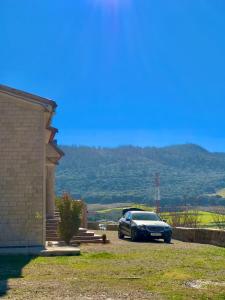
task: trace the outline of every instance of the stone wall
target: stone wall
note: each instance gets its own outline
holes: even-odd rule
[[[103,224],[99,222],[88,222],[88,229],[97,230],[99,230],[99,224]],[[118,229],[118,225],[116,224],[107,224],[106,226],[106,230],[111,231],[117,231]]]
[[[45,211],[45,158],[45,130],[44,109],[40,106],[28,103],[19,99],[15,100],[12,96],[0,94],[0,247],[26,246],[44,246],[45,235],[44,226],[45,218],[43,214]]]
[[[202,229],[196,228],[198,229],[192,228],[173,228],[173,238],[181,241],[188,242],[200,243],[204,244],[208,244],[225,247],[225,231],[213,229]]]
[[[88,222],[87,224],[87,228],[93,230],[99,230],[99,224],[101,223],[97,222]]]

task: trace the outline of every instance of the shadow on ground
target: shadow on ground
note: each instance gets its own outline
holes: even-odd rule
[[[2,297],[7,294],[8,289],[9,291],[8,281],[9,279],[14,278],[21,278],[22,276],[22,271],[25,266],[33,259],[35,258],[34,256],[16,255],[2,255],[4,256],[0,256],[0,297]]]
[[[135,243],[147,243],[152,244],[150,243],[155,244],[166,244],[163,240],[149,239],[145,238],[147,239],[142,238],[144,239],[140,239],[136,241],[135,242],[130,239],[132,238],[126,237],[124,238],[123,239],[123,240],[128,242]],[[166,245],[172,244],[174,243],[172,242]]]

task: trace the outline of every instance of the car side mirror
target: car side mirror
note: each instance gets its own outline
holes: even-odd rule
[[[130,222],[132,220],[130,218],[126,218],[126,221]]]
[[[162,221],[166,223],[168,221],[166,219],[162,219]]]

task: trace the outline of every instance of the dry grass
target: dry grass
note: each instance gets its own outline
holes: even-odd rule
[[[225,299],[225,249],[206,245],[184,243],[176,241],[170,245],[159,242],[149,243],[132,243],[128,239],[123,241],[117,239],[115,232],[106,232],[111,240],[111,244],[99,245],[85,245],[81,246],[82,255],[78,257],[67,257],[47,258],[39,257],[21,264],[21,257],[13,260],[0,261],[1,278],[0,289],[4,290],[4,282],[8,281],[9,289],[4,299],[76,299],[81,300],[121,299]],[[195,284],[201,282],[201,285]]]

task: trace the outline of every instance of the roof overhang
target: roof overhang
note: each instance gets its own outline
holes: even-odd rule
[[[57,132],[58,134],[58,129],[50,126],[46,129],[46,143],[53,142],[54,138],[56,134]]]
[[[40,105],[50,112],[54,112],[57,106],[56,102],[52,100],[45,98],[29,93],[16,89],[3,85],[0,84],[0,93],[15,97],[22,100],[27,101],[27,102]]]
[[[46,160],[57,163],[62,157],[63,155],[64,157],[64,153],[61,149],[60,150],[54,142],[50,142],[50,143],[46,145]]]

